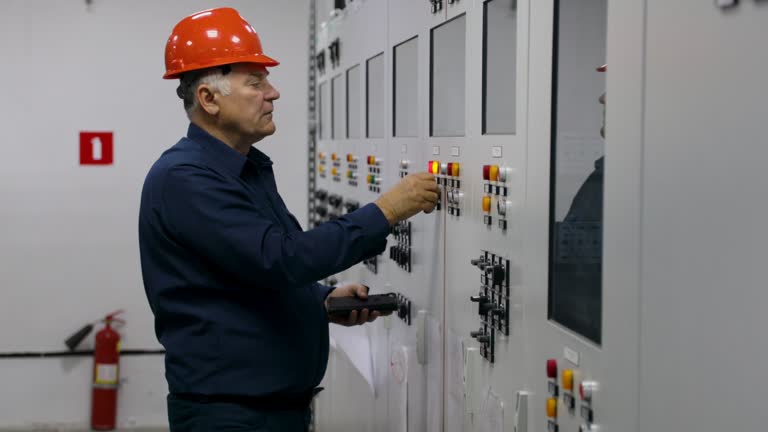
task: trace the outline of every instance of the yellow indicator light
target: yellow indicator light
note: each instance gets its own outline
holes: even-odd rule
[[[492,181],[496,181],[498,180],[499,168],[497,165],[492,165],[490,168],[490,180]]]
[[[489,213],[490,213],[491,209],[491,196],[484,196],[482,199],[482,208],[484,212]]]
[[[562,386],[565,391],[573,391],[574,379],[574,373],[572,369],[567,369],[562,371]]]
[[[333,176],[337,176],[338,174],[338,170],[336,168],[332,168],[332,171],[331,172]]]
[[[439,174],[440,172],[440,162],[438,161],[434,161],[432,162],[431,173],[435,174]]]
[[[452,172],[448,173],[452,176],[457,177],[459,176],[460,168],[460,164],[458,163],[452,163],[450,167],[450,171]]]
[[[325,167],[324,165],[320,165],[319,164],[318,169],[320,173],[324,173],[325,171]]]
[[[556,398],[548,398],[547,400],[547,404],[546,409],[547,417],[552,418],[556,418],[557,416],[557,406],[558,402]]]
[[[332,153],[331,158],[334,162],[335,161],[339,158],[338,157],[336,153]]]

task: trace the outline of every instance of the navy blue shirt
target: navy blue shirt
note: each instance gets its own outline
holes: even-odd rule
[[[163,154],[148,173],[143,188],[139,220],[141,263],[146,294],[155,317],[155,333],[166,350],[166,376],[171,393],[256,396],[304,394],[319,384],[325,372],[328,355],[328,322],[323,300],[332,289],[315,282],[385,250],[389,224],[379,208],[372,203],[305,233],[287,209],[277,190],[270,158],[253,147],[246,157],[191,123],[187,136]]]

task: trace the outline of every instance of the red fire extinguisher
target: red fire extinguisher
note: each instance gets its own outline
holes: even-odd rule
[[[95,339],[92,395],[91,426],[93,430],[112,430],[116,428],[117,405],[117,396],[119,377],[119,365],[120,335],[112,327],[113,322],[123,324],[124,321],[114,317],[124,311],[118,310],[106,316],[103,320],[105,327],[96,333]]]

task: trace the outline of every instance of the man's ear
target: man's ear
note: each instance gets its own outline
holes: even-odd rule
[[[198,103],[202,109],[210,115],[217,115],[220,109],[218,102],[218,93],[214,92],[210,86],[206,84],[201,84],[197,89],[195,95],[197,99]]]

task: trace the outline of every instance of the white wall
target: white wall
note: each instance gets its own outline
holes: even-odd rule
[[[122,329],[124,349],[159,349],[153,330],[153,319],[145,299],[140,270],[137,236],[138,203],[145,173],[158,156],[186,132],[187,120],[175,91],[176,81],[162,81],[164,44],[174,24],[185,15],[224,3],[235,7],[257,30],[268,53],[282,62],[270,77],[283,96],[276,103],[277,134],[258,146],[273,158],[279,186],[287,205],[304,224],[306,220],[306,133],[308,0],[258,0],[246,1],[94,0],[89,9],[84,1],[0,0],[0,80],[4,88],[0,114],[0,282],[3,292],[0,302],[0,352],[64,350],[63,339],[83,324],[121,307],[128,324]],[[89,413],[90,358],[0,360],[0,428],[35,424],[86,425]],[[124,425],[157,425],[165,422],[165,392],[162,356],[124,357],[119,422]],[[115,164],[107,167],[79,167],[78,138],[79,130],[107,130],[115,132]],[[83,348],[92,346],[90,338]]]

